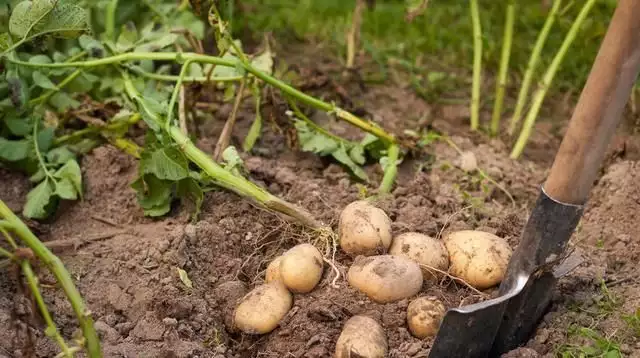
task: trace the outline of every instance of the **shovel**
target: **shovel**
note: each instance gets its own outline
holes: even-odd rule
[[[622,117],[622,113],[640,70],[640,0],[619,0],[617,7],[559,149],[546,182],[541,186],[539,196],[521,235],[519,244],[511,258],[503,281],[500,286],[497,298],[474,304],[448,310],[430,352],[429,358],[497,357],[525,343],[534,331],[548,307],[558,279],[576,266],[575,260],[568,260],[567,244],[580,219],[609,143]]]

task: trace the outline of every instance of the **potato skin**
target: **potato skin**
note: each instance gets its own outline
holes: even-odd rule
[[[508,243],[503,239],[490,233],[472,230],[463,230],[450,233],[446,237],[444,241],[446,249],[449,253],[450,265],[449,272],[453,275],[461,278],[474,287],[481,290],[489,288],[494,286],[501,282],[505,275],[508,263],[512,254],[512,250]]]
[[[243,332],[249,334],[263,334],[268,333],[275,329],[288,312],[292,306],[293,300],[291,294],[281,282],[277,281],[260,285],[255,288],[242,298],[234,313],[234,325]]]
[[[391,221],[383,210],[374,206],[367,201],[361,200],[350,203],[344,208],[339,219],[339,227],[340,245],[343,250],[351,256],[364,255],[373,255],[386,253],[391,243],[392,236],[391,229]]]
[[[404,256],[413,260],[420,264],[423,272],[424,279],[430,281],[436,281],[442,276],[435,271],[430,270],[427,266],[443,271],[447,271],[449,266],[449,258],[447,250],[442,241],[433,238],[427,235],[415,232],[407,232],[395,237],[389,250],[389,254],[399,256]]]
[[[268,283],[276,281],[282,281],[281,273],[280,269],[280,265],[283,257],[282,256],[278,256],[272,261],[271,262],[267,267],[265,275],[265,282]]]
[[[384,358],[388,350],[388,342],[384,331],[377,321],[369,317],[358,315],[352,317],[344,324],[343,329],[336,343],[334,358]]]
[[[423,281],[422,271],[417,263],[403,256],[384,255],[368,256],[358,256],[351,267],[348,272],[348,282],[354,287],[364,293],[372,300],[378,303],[386,303],[396,301],[410,297],[418,293],[422,287]]]
[[[284,254],[283,254],[279,269],[282,281],[289,290],[296,293],[307,293],[313,290],[320,281],[322,277],[323,269],[323,264],[322,255],[315,246],[307,243],[296,245]]]
[[[434,296],[423,296],[414,300],[408,305],[407,312],[407,322],[409,329],[413,336],[420,339],[435,336],[439,328],[446,311],[445,306]]]

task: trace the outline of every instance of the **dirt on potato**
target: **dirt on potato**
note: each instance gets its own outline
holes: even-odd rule
[[[331,357],[344,323],[353,315],[366,315],[380,322],[389,341],[389,357],[426,357],[433,339],[415,339],[408,331],[406,320],[408,300],[378,305],[346,283],[346,272],[354,260],[339,250],[333,254],[333,242],[289,223],[249,201],[222,190],[207,192],[201,214],[195,222],[191,221],[192,207],[177,203],[166,217],[154,219],[144,217],[130,185],[136,175],[137,161],[111,146],[103,144],[82,158],[85,199],[60,206],[55,217],[45,222],[27,222],[42,241],[67,240],[71,243],[56,250],[75,280],[95,320],[105,357]],[[399,134],[404,129],[431,129],[446,133],[466,156],[442,140],[429,145],[426,152],[402,162],[393,195],[376,203],[390,216],[394,236],[409,231],[440,238],[449,230],[478,229],[504,237],[514,247],[559,143],[560,132],[552,135],[547,122],[541,122],[525,157],[517,162],[508,158],[509,141],[467,132],[466,105],[429,105],[404,86],[342,83],[339,75],[327,85],[297,84],[313,93],[324,93],[329,100],[344,102],[336,93],[337,85],[351,96],[347,107]],[[640,307],[640,284],[637,264],[640,259],[640,227],[636,221],[640,211],[640,153],[636,138],[622,130],[613,145],[582,221],[571,241],[585,257],[585,263],[562,280],[549,311],[527,346],[509,353],[507,357],[548,357],[596,342],[580,332],[579,328],[590,328],[618,345],[623,357],[640,357],[640,340],[626,317]],[[250,178],[276,195],[300,205],[337,230],[337,219],[343,207],[361,197],[362,190],[342,167],[327,159],[296,150],[284,116],[284,104],[273,99],[264,110],[265,129],[253,153],[243,156]],[[231,313],[239,298],[264,280],[264,271],[271,260],[302,241],[316,244],[333,266],[325,264],[322,281],[311,293],[294,295],[293,306],[275,331],[265,335],[246,335],[233,330]],[[44,325],[16,274],[0,274],[0,357],[54,357],[58,347],[42,333]],[[448,308],[472,303],[494,293],[494,288],[480,294],[444,277],[440,282],[425,281],[420,295],[437,297]],[[71,338],[77,330],[75,317],[61,290],[48,285],[43,294],[64,337]],[[0,168],[0,198],[19,213],[30,186],[26,177]],[[223,104],[196,131],[201,149],[211,153],[231,105]],[[253,104],[247,101],[239,114],[231,144],[241,144],[254,116]],[[349,126],[317,113],[314,118],[340,135],[357,137],[361,134]],[[483,179],[476,170],[462,171],[462,157],[474,156],[479,168],[506,190]],[[370,162],[366,169],[373,183],[365,186],[370,194],[382,176],[379,165]],[[330,78],[329,71],[306,61],[298,63],[299,68],[314,68],[315,73]],[[178,269],[185,270],[193,284],[191,289],[180,280]],[[45,270],[39,270],[42,283],[55,281]],[[196,101],[207,97],[193,93]],[[569,119],[570,109],[560,118]]]

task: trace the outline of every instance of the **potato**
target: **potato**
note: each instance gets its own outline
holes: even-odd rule
[[[363,358],[382,358],[386,356],[388,348],[387,338],[383,329],[377,321],[369,317],[357,315],[350,318],[345,324],[336,344],[335,354],[334,358],[352,358],[356,357]]]
[[[424,279],[434,281],[441,277],[436,271],[428,269],[431,267],[443,271],[447,271],[449,266],[449,259],[447,250],[442,242],[431,237],[417,232],[408,232],[395,237],[389,250],[389,254],[399,256],[404,256],[413,260],[420,264],[423,272]]]
[[[295,246],[283,254],[280,264],[280,274],[283,282],[288,289],[296,293],[307,293],[314,289],[321,279],[323,271],[323,259],[322,255],[316,247],[306,243]]]
[[[414,300],[408,305],[407,312],[407,321],[410,332],[417,338],[425,338],[435,336],[439,328],[446,311],[445,306],[434,296],[423,296]]]
[[[391,221],[384,211],[374,206],[366,201],[362,200],[351,203],[344,208],[339,219],[339,239],[341,248],[347,253],[353,256],[362,255],[373,255],[386,253],[391,243]]]
[[[256,287],[246,295],[242,299],[235,311],[234,318],[234,325],[240,330],[245,333],[252,334],[264,334],[270,332],[276,328],[281,320],[288,312],[292,306],[292,295],[280,281],[268,283]]]
[[[354,287],[364,293],[372,300],[379,303],[386,303],[400,300],[415,295],[420,291],[423,281],[423,276],[419,265],[414,261],[402,256],[384,255],[366,257],[364,256],[358,256],[351,267],[348,272],[348,282]]]
[[[444,241],[446,247],[449,254],[450,264],[449,273],[462,279],[477,289],[485,289],[496,285],[501,282],[504,276],[512,253],[512,249],[504,239],[490,233],[480,231],[468,230],[463,230],[448,234]]]
[[[265,277],[265,282],[267,283],[277,281],[282,281],[280,266],[282,260],[282,256],[278,256],[268,265],[266,270]]]

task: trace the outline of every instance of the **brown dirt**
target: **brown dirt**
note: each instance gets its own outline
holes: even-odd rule
[[[330,357],[345,320],[360,313],[379,321],[389,341],[389,357],[426,357],[433,340],[413,338],[405,325],[408,300],[378,305],[345,283],[345,274],[353,260],[338,251],[334,261],[341,276],[333,287],[335,272],[326,265],[321,283],[312,293],[295,295],[293,307],[275,331],[263,336],[244,335],[231,329],[229,311],[245,291],[262,282],[269,261],[298,242],[317,242],[313,235],[234,195],[220,190],[207,193],[200,220],[190,223],[190,207],[177,205],[167,217],[157,220],[145,218],[129,185],[135,177],[137,162],[107,144],[82,158],[86,193],[82,202],[66,203],[52,220],[32,226],[43,241],[85,238],[111,232],[107,237],[59,253],[85,299],[101,336],[105,357]],[[446,230],[481,229],[506,238],[514,247],[558,143],[557,136],[540,129],[524,161],[509,160],[507,143],[467,132],[463,107],[431,107],[402,86],[373,87],[337,84],[353,97],[347,107],[379,122],[395,132],[427,125],[447,133],[462,150],[473,152],[480,167],[510,192],[514,200],[474,174],[462,172],[459,153],[443,141],[432,145],[427,154],[403,162],[393,196],[378,203],[392,219],[394,235],[414,230],[437,238]],[[553,306],[527,347],[510,353],[510,357],[552,356],[563,345],[583,342],[579,336],[568,335],[571,325],[592,327],[622,343],[623,356],[640,357],[640,341],[630,333],[621,317],[639,307],[640,287],[637,264],[640,259],[640,228],[635,221],[640,209],[640,168],[635,137],[621,133],[612,147],[603,178],[598,182],[574,242],[586,254],[586,263],[561,281]],[[265,108],[266,128],[252,155],[244,156],[251,179],[287,200],[301,205],[336,229],[338,215],[345,205],[359,198],[360,190],[341,167],[323,158],[290,149],[282,105],[273,102]],[[12,275],[0,275],[0,357],[53,357],[58,349],[42,332],[43,324],[33,316],[33,309]],[[420,294],[438,297],[449,308],[477,301],[480,297],[464,287],[446,280],[436,284],[426,282]],[[25,177],[0,169],[0,198],[19,213],[29,185]],[[60,290],[48,288],[43,292],[65,337],[70,338],[76,329],[73,313]],[[198,128],[200,148],[211,152],[229,109],[226,103]],[[245,104],[231,142],[240,144],[253,117],[252,103]],[[318,114],[318,119],[340,134],[357,137],[358,131]],[[603,315],[606,300],[600,285],[603,277],[615,299],[615,309]],[[325,62],[319,61],[308,81],[332,77]],[[307,85],[309,92],[336,93],[334,85]],[[370,191],[381,177],[379,166],[372,164],[367,167],[372,179]],[[180,281],[176,268],[185,270],[194,284],[191,290]],[[52,281],[52,277],[42,270],[42,281]]]

